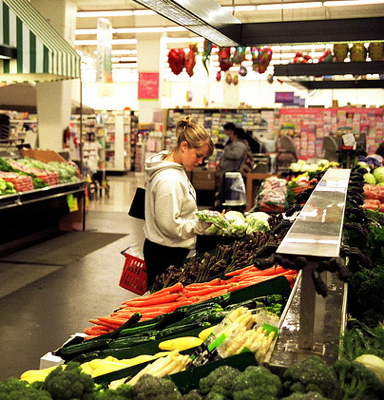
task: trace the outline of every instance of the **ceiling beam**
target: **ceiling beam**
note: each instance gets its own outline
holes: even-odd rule
[[[333,43],[344,43],[378,41],[384,41],[384,17],[373,17],[369,18],[335,19],[300,21],[288,21],[278,22],[234,24],[216,28],[224,35],[243,46],[250,46],[273,45],[296,44]]]
[[[221,47],[228,46],[238,46],[238,43],[227,36],[222,34],[217,28],[221,28],[226,26],[241,25],[240,21],[213,0],[134,0],[135,2],[155,11],[160,15],[185,28],[205,38],[215,44]]]

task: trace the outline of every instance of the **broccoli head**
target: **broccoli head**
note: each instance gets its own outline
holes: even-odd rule
[[[340,390],[338,380],[335,371],[331,366],[327,365],[323,359],[316,355],[309,355],[299,362],[288,367],[283,374],[283,384],[288,396],[290,393],[297,392],[302,393],[315,392],[319,393],[323,396],[335,400],[340,399]]]
[[[265,400],[274,400],[278,399],[282,391],[282,386],[280,378],[265,367],[261,366],[248,366],[240,375],[235,378],[233,385],[233,399],[236,400],[256,399]]]
[[[194,389],[192,390],[186,394],[185,393],[182,397],[182,400],[203,400],[203,398],[197,389]]]
[[[141,376],[137,382],[133,387],[133,391],[132,392],[135,400],[180,400],[182,399],[182,395],[174,383],[170,379],[164,378],[160,378],[150,375],[146,374]]]
[[[44,382],[43,388],[51,394],[53,400],[70,400],[74,399],[83,400],[93,400],[95,393],[95,384],[92,377],[81,370],[80,363],[74,362],[70,362],[64,366],[59,366],[50,372]]]
[[[357,399],[361,400],[365,399],[376,400],[384,399],[384,386],[373,372],[368,369],[361,363],[344,359],[340,359],[335,362],[333,366],[339,381],[343,400],[352,399]]]
[[[224,365],[217,368],[211,372],[205,377],[201,378],[199,382],[199,387],[201,394],[211,396],[206,398],[209,400],[225,400],[231,397],[233,390],[233,385],[235,378],[241,374],[240,370],[230,366]]]
[[[19,379],[15,377],[12,377],[0,382],[0,400],[18,400],[22,399],[29,400],[52,400],[51,395],[47,392],[43,390],[38,389],[25,381]]]
[[[330,400],[327,398],[323,397],[320,393],[314,392],[302,393],[296,392],[287,397],[285,397],[281,400]]]
[[[96,393],[95,400],[134,400],[133,390],[132,386],[126,384],[122,384],[116,389],[109,389],[101,390]]]

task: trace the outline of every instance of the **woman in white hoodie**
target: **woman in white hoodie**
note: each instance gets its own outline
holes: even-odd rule
[[[163,151],[149,157],[145,163],[146,180],[145,217],[144,232],[146,237],[143,250],[147,271],[147,277],[148,288],[152,287],[157,275],[161,274],[171,265],[182,267],[184,260],[191,250],[195,249],[196,235],[203,234],[208,225],[199,220],[195,214],[197,210],[196,193],[188,178],[186,171],[191,171],[213,153],[214,146],[210,136],[206,130],[192,121],[188,115],[178,122],[176,126],[177,145],[170,151]]]

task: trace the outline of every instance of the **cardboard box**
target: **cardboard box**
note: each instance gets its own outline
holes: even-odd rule
[[[46,163],[53,161],[68,164],[67,160],[65,159],[60,155],[56,152],[51,150],[31,149],[27,149],[23,148],[19,150],[21,151],[20,152],[23,157],[27,157]],[[81,179],[83,179],[83,178],[79,171],[77,171],[76,176]]]
[[[205,170],[199,169],[195,169],[192,173],[192,183],[196,191],[197,190],[215,190],[216,184],[215,182],[216,178],[216,170],[214,169],[209,169]]]
[[[20,151],[23,156],[27,157],[46,163],[53,161],[67,163],[67,162],[64,158],[54,151],[50,150],[30,149],[21,149]]]

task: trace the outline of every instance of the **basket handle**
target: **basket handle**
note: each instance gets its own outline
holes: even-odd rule
[[[125,255],[126,251],[132,247],[132,245],[129,246],[120,252],[122,255]]]

